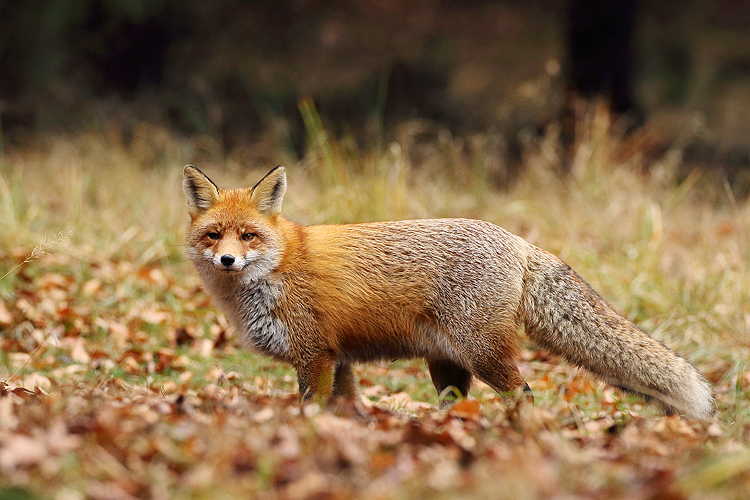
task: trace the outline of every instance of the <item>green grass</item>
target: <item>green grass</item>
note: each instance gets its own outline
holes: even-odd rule
[[[750,287],[750,204],[736,198],[709,172],[682,173],[678,151],[647,161],[610,130],[608,117],[599,112],[581,121],[571,173],[564,173],[554,131],[525,148],[523,172],[506,188],[492,187],[501,170],[491,137],[457,138],[442,130],[428,146],[408,134],[422,125],[405,123],[398,142],[362,151],[350,138],[330,135],[311,102],[300,105],[309,131],[309,154],[295,161],[287,150],[267,151],[265,156],[286,159],[289,186],[284,205],[285,216],[304,224],[451,216],[479,218],[496,223],[563,258],[622,314],[687,358],[714,384],[718,413],[712,421],[698,422],[667,418],[633,397],[621,395],[558,360],[524,346],[519,364],[537,399],[534,407],[509,410],[489,387],[476,383],[471,395],[482,403],[477,413],[455,415],[435,410],[438,400],[423,362],[417,360],[356,366],[366,417],[359,419],[299,408],[292,368],[240,348],[222,315],[213,308],[182,253],[187,216],[180,187],[182,165],[193,162],[224,187],[253,185],[272,165],[239,165],[231,154],[224,156],[205,138],[181,138],[145,124],[130,144],[124,144],[115,126],[79,135],[38,137],[24,147],[6,148],[0,163],[0,344],[0,377],[7,382],[0,398],[0,482],[40,498],[127,498],[244,498],[267,494],[283,498],[360,496],[364,498],[548,498],[557,495],[587,498],[743,498],[750,474],[745,443],[750,432]],[[38,452],[21,461],[13,446]]]

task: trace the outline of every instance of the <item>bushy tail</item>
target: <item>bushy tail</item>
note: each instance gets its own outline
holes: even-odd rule
[[[568,266],[556,257],[538,248],[533,248],[529,256],[528,269],[525,277],[522,308],[527,334],[535,343],[572,363],[588,370],[614,386],[645,395],[659,401],[670,411],[675,411],[685,416],[703,418],[713,414],[713,400],[709,385],[692,365],[683,358],[639,329],[617,313]]]

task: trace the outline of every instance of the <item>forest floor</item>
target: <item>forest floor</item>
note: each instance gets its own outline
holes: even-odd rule
[[[402,218],[454,216],[484,219],[500,225],[563,258],[621,313],[652,335],[689,359],[713,385],[717,413],[707,421],[664,416],[657,409],[619,392],[524,341],[519,366],[536,397],[536,404],[511,409],[489,387],[476,382],[470,397],[448,411],[440,411],[424,362],[416,360],[356,366],[360,412],[334,411],[299,403],[293,369],[242,349],[222,314],[217,312],[182,253],[187,216],[180,187],[183,164],[193,162],[226,188],[253,185],[272,165],[241,166],[229,155],[219,155],[207,138],[182,139],[148,126],[125,143],[115,126],[73,136],[49,136],[3,151],[0,169],[0,498],[70,500],[262,498],[375,499],[459,498],[526,499],[741,499],[750,489],[750,203],[735,199],[727,185],[706,171],[683,172],[678,151],[645,159],[612,133],[606,118],[594,116],[582,130],[568,174],[563,172],[554,136],[529,143],[522,172],[503,190],[487,181],[501,169],[487,136],[469,142],[444,135],[414,158],[415,144],[400,142],[365,150],[318,130],[307,156],[299,161],[280,149],[278,162],[287,165],[289,186],[283,209],[288,217],[306,224]]]

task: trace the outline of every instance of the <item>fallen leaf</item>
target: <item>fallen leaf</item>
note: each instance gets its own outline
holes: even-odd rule
[[[48,455],[46,444],[43,440],[23,435],[15,434],[7,438],[0,449],[0,468],[5,471],[9,472],[22,467],[27,467],[38,464],[44,460]]]
[[[46,391],[50,389],[52,384],[48,378],[43,376],[36,373],[32,373],[24,378],[23,386],[26,390],[34,392],[37,387],[42,389]]]
[[[481,405],[480,401],[472,399],[464,398],[459,401],[448,411],[449,415],[465,419],[475,420],[481,418]]]
[[[0,326],[5,327],[10,326],[13,322],[13,317],[12,315],[4,303],[0,301]]]

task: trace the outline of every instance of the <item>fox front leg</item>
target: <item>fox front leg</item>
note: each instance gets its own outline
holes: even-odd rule
[[[314,401],[322,405],[326,404],[332,395],[334,383],[334,373],[335,361],[332,356],[324,353],[320,353],[303,362],[296,365],[298,376],[299,390],[301,398],[303,402]]]
[[[354,398],[356,393],[356,384],[353,372],[351,366],[348,362],[340,360],[336,362],[334,373],[333,388],[332,396],[335,397]]]
[[[488,362],[484,359],[477,359],[473,367],[474,375],[481,380],[490,386],[502,396],[508,406],[515,407],[517,403],[525,401],[533,404],[534,400],[533,394],[529,386],[522,377],[518,368],[512,359],[502,359],[498,361],[492,361]]]

